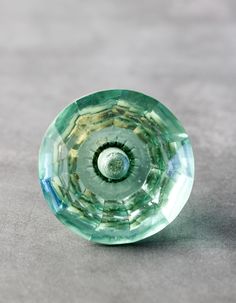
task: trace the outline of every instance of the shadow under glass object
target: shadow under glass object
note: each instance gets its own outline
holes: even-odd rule
[[[96,242],[106,244],[122,244],[135,242],[153,235],[161,230],[174,220],[187,201],[192,189],[194,174],[194,162],[191,144],[184,128],[174,115],[162,104],[158,101],[141,93],[127,90],[108,90],[91,94],[81,98],[68,106],[60,113],[49,127],[44,137],[40,148],[39,159],[39,178],[44,195],[51,209],[58,219],[75,232],[87,239]]]

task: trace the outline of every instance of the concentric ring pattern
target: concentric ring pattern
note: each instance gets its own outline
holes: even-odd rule
[[[169,224],[179,213],[187,201],[193,185],[194,169],[194,162],[192,149],[188,136],[180,122],[176,118],[165,106],[158,101],[141,93],[125,90],[109,90],[95,93],[81,98],[64,109],[57,117],[49,127],[44,137],[40,148],[39,161],[39,177],[45,198],[52,210],[59,220],[75,232],[92,241],[107,244],[120,244],[134,242],[155,234]],[[100,152],[107,148],[119,149],[129,157],[130,168],[127,174],[124,178],[117,180],[107,179],[98,172],[97,161]]]

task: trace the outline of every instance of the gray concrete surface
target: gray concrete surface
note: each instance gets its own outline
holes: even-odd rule
[[[0,303],[64,302],[103,303],[130,302],[140,303],[173,302],[177,303],[236,302],[235,242],[236,238],[236,158],[236,2],[232,0],[167,0],[133,1],[103,0],[97,1],[67,0],[26,0],[16,1],[0,0]],[[163,102],[182,120],[192,139],[196,158],[196,183],[189,202],[174,223],[159,234],[143,242],[128,246],[107,247],[90,243],[71,233],[54,218],[43,199],[37,180],[37,154],[41,138],[48,125],[59,111],[77,97],[102,88],[130,88],[150,94]]]

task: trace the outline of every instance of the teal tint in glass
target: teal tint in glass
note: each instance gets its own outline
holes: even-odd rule
[[[85,238],[92,241],[107,244],[121,244],[135,242],[150,236],[160,231],[176,218],[187,201],[192,188],[194,175],[194,162],[191,144],[183,127],[173,114],[162,104],[158,101],[141,93],[125,90],[108,90],[95,93],[81,98],[67,107],[60,113],[49,127],[44,137],[40,148],[39,161],[39,176],[44,195],[50,207],[59,220],[71,229]]]

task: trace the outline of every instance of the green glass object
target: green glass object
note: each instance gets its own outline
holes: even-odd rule
[[[193,185],[194,171],[194,162],[191,144],[187,135],[182,125],[168,109],[158,101],[141,93],[127,90],[108,90],[95,93],[81,98],[67,107],[60,113],[49,127],[44,137],[40,148],[39,161],[39,178],[45,198],[53,212],[61,222],[86,239],[105,244],[121,244],[135,242],[157,233],[173,221],[188,200]]]

